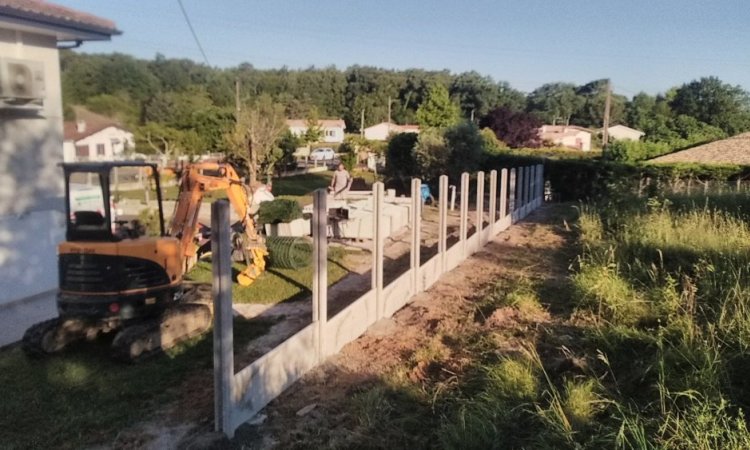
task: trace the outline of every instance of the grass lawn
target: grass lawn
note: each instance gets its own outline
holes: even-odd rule
[[[167,354],[135,364],[126,364],[115,361],[109,357],[107,340],[78,345],[63,354],[38,360],[27,358],[20,348],[13,348],[0,352],[0,447],[4,449],[43,448],[79,448],[99,443],[111,443],[119,431],[149,417],[177,395],[180,384],[195,372],[212,370],[212,333],[208,334],[171,349]],[[235,318],[235,348],[240,349],[252,339],[266,333],[272,322]]]
[[[283,269],[271,267],[249,287],[243,287],[235,283],[233,287],[233,303],[251,303],[272,304],[294,299],[310,294],[312,285],[312,266],[299,269]],[[339,281],[348,273],[346,259],[347,253],[341,249],[335,248],[329,248],[328,279],[329,285]],[[202,282],[210,282],[211,276],[211,261],[200,261],[188,275],[191,280]],[[244,264],[239,263],[234,266],[237,272],[244,270]]]

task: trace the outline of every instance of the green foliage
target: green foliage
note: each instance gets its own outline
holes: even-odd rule
[[[418,168],[418,174],[424,181],[428,182],[436,180],[440,175],[445,174],[451,159],[451,152],[442,134],[436,129],[427,129],[419,134],[415,149],[415,155]]]
[[[425,128],[445,128],[458,123],[460,116],[459,108],[450,98],[448,90],[441,84],[436,83],[431,87],[425,100],[419,107],[416,112],[416,118],[419,125]]]
[[[278,146],[279,140],[287,128],[282,105],[274,102],[270,96],[264,95],[257,99],[255,104],[247,105],[240,111],[239,116],[231,130],[224,135],[225,141],[230,153],[241,160],[248,175],[248,183],[251,187],[263,174],[270,176],[275,164],[284,159],[284,152]]]
[[[676,90],[670,105],[676,114],[682,114],[691,116],[700,121],[719,128],[730,135],[745,131],[750,130],[750,95],[739,86],[733,86],[714,77],[705,77],[685,84]]]
[[[478,128],[474,123],[468,122],[464,122],[449,128],[444,131],[445,142],[449,149],[449,158],[447,166],[444,169],[444,173],[448,174],[451,179],[457,180],[462,172],[472,172],[478,169],[484,157],[485,142],[480,133]]]
[[[345,165],[346,170],[350,172],[356,167],[358,160],[357,145],[349,141],[345,141],[339,146],[338,151],[340,155],[340,159],[341,163]]]
[[[258,219],[259,223],[264,224],[287,223],[302,217],[302,209],[297,201],[286,199],[274,199],[274,200],[261,203],[258,212]]]
[[[401,133],[392,137],[388,143],[386,154],[386,171],[388,175],[398,179],[405,179],[418,174],[418,169],[415,148],[418,139],[418,135],[414,133]]]
[[[643,141],[618,140],[611,143],[607,148],[606,154],[608,158],[619,161],[634,162],[654,158],[668,153],[672,150],[669,144]]]
[[[499,140],[495,134],[491,129],[487,128],[483,128],[479,131],[483,140],[485,152],[492,154],[508,151],[509,147],[503,141]]]

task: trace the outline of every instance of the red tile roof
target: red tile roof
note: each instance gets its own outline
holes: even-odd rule
[[[0,0],[0,15],[14,16],[18,18],[78,29],[86,31],[111,35],[121,34],[113,21],[41,0]]]
[[[109,127],[113,126],[119,128],[124,129],[120,122],[114,119],[98,114],[92,112],[80,107],[74,107],[77,120],[64,122],[63,136],[65,141],[78,141],[94,134]],[[78,122],[81,121],[85,123],[85,130],[81,132],[78,131]]]

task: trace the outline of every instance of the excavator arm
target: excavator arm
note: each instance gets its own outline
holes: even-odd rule
[[[197,163],[187,165],[184,169],[180,180],[179,193],[169,231],[169,235],[178,238],[184,262],[184,271],[188,270],[196,263],[198,246],[195,242],[195,236],[198,231],[200,207],[206,192],[225,190],[228,199],[239,219],[242,232],[238,240],[247,268],[238,275],[238,282],[244,286],[251,284],[265,269],[265,257],[268,253],[263,239],[257,232],[251,212],[252,196],[233,167],[226,163]]]

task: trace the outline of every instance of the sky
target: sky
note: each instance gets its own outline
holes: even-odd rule
[[[258,68],[328,66],[343,68],[356,64],[396,69],[419,68],[460,72],[473,70],[526,92],[548,82],[564,81],[579,84],[602,78],[610,78],[615,92],[630,97],[641,91],[654,94],[704,76],[719,76],[723,81],[750,89],[750,0],[520,0],[512,1],[458,0],[264,0],[183,0],[183,4],[211,66],[227,67],[246,62]],[[204,61],[176,0],[51,0],[64,5],[113,20],[124,33],[108,42],[85,43],[79,51],[96,53],[119,52],[150,59],[157,54]]]

